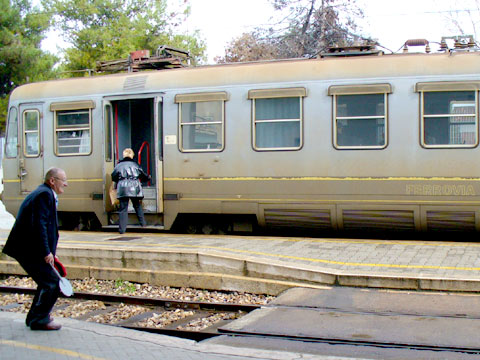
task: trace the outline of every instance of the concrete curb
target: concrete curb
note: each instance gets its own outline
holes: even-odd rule
[[[232,256],[213,251],[205,252],[193,250],[168,250],[129,248],[122,249],[105,247],[88,248],[83,246],[62,246],[59,250],[59,256],[67,267],[69,279],[81,279],[89,277],[105,280],[114,280],[118,279],[176,287],[190,287],[217,290],[237,291],[276,295],[292,287],[324,288],[332,285],[412,290],[480,292],[480,280],[459,278],[440,278],[421,276],[411,276],[359,273],[341,271],[305,265],[295,266],[278,261],[268,261],[250,256]],[[6,256],[0,258],[0,272],[4,274],[25,274],[16,261]]]

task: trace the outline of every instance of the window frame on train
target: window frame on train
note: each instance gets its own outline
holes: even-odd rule
[[[303,100],[307,95],[306,87],[296,87],[294,88],[283,88],[253,89],[248,91],[248,98],[252,103],[252,146],[255,151],[293,151],[300,150],[303,146],[304,139],[303,132],[304,115]],[[290,139],[279,136],[270,136],[270,140],[280,141],[284,140],[298,142],[298,144],[279,144],[275,143],[270,146],[265,146],[265,141],[261,145],[259,142],[273,132],[277,132],[283,130],[277,126],[289,123],[294,126],[298,124],[298,128]],[[267,114],[268,107],[272,108],[276,114]],[[278,112],[281,112],[285,116],[279,116]],[[262,115],[257,116],[258,112]],[[294,112],[298,113],[292,116]],[[260,136],[265,133],[266,136]]]
[[[23,153],[24,157],[33,158],[40,156],[40,150],[41,146],[40,141],[41,138],[40,133],[40,111],[37,109],[27,109],[22,112],[23,144]],[[30,114],[34,114],[34,118],[31,118]]]
[[[56,156],[89,156],[92,152],[93,135],[92,132],[92,112],[95,107],[95,102],[91,100],[85,100],[81,101],[62,102],[50,103],[50,109],[54,114],[54,147]],[[70,152],[60,152],[61,146],[59,146],[60,134],[71,132],[86,132],[88,133],[88,143],[80,143],[78,146],[78,151]],[[88,113],[88,124],[82,123],[81,124],[59,125],[59,115],[83,115]],[[88,146],[88,151],[81,151],[84,146]],[[84,141],[80,138],[80,142]],[[71,139],[71,136],[66,138]]]
[[[478,146],[479,139],[478,135],[479,127],[478,92],[480,89],[480,81],[459,81],[455,82],[420,82],[415,85],[415,92],[419,92],[420,102],[420,142],[421,146],[428,149],[449,148],[473,148]],[[438,125],[442,120],[446,120],[447,130],[446,129],[448,141],[440,142],[432,133],[434,129],[438,133],[438,137],[442,137],[438,130],[441,129]],[[473,141],[469,143],[462,143],[452,142],[452,138],[461,138],[467,135],[471,133],[474,137]],[[454,105],[461,105],[456,108],[467,107],[475,109],[473,113],[457,113],[453,112],[455,109]],[[437,111],[444,105],[439,101],[443,99],[448,99],[448,112],[441,112]],[[462,131],[461,126],[464,125],[474,125],[473,131]],[[474,120],[463,124],[461,118],[470,118]],[[429,122],[435,122],[435,126],[430,126]],[[467,96],[470,92],[470,98]],[[432,128],[432,132],[428,131]]]
[[[17,108],[12,106],[9,110],[8,117],[7,129],[5,145],[5,158],[17,158],[18,156],[18,112]],[[11,132],[14,131],[14,133]],[[13,118],[14,115],[14,120]]]
[[[179,151],[184,152],[220,152],[224,150],[225,146],[225,105],[229,98],[228,92],[201,92],[195,93],[176,94],[174,102],[178,104],[178,140]],[[199,130],[203,130],[212,129],[212,125],[215,130],[216,143],[196,141]],[[200,111],[206,114],[197,114],[197,107]],[[186,141],[185,136],[191,137],[190,141]],[[217,147],[210,147],[213,143],[220,146]],[[210,111],[209,115],[212,119],[207,118],[208,111]],[[204,121],[196,121],[197,118]],[[193,121],[189,118],[193,116]],[[198,147],[193,147],[196,143]],[[217,118],[220,114],[220,119]]]
[[[388,94],[392,94],[392,86],[388,83],[383,83],[379,84],[331,85],[328,90],[328,95],[332,97],[332,118],[333,144],[334,148],[342,150],[374,150],[383,149],[388,146]],[[346,144],[341,142],[349,136],[350,141],[357,141],[362,140],[358,135],[363,133],[369,137],[364,136],[367,144],[355,143]],[[359,111],[359,109],[354,109],[361,107],[362,113],[349,114],[348,103],[351,99],[352,110]],[[366,132],[369,128],[373,128],[376,132],[373,136],[370,132]],[[373,144],[368,138],[376,139],[377,143]],[[353,138],[348,132],[356,134]],[[371,111],[374,105],[375,107],[374,111]],[[374,126],[370,125],[375,121]],[[379,139],[383,141],[380,144]]]

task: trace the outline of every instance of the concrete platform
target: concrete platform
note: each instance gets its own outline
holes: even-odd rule
[[[336,285],[399,289],[474,292],[480,292],[480,244],[472,242],[438,242],[412,241],[253,237],[249,236],[221,236],[129,233],[121,235],[115,232],[61,232],[58,255],[67,267],[70,278],[124,279],[162,285],[245,291],[277,295],[287,289],[299,287],[314,289],[326,289]],[[71,358],[102,359],[160,358],[165,359],[343,359],[338,347],[300,342],[286,344],[284,340],[272,339],[220,338],[201,343],[68,319],[58,319],[64,327],[58,332],[37,332],[29,330],[24,324],[25,314],[0,312],[0,351],[2,359],[67,359]],[[387,292],[377,296],[356,297],[353,303],[361,311],[381,310],[384,304],[392,305]],[[22,270],[14,260],[3,255],[0,258],[0,273],[23,274]],[[467,320],[469,328],[477,328],[476,321],[480,318],[479,305],[466,296],[463,308],[468,308],[475,320]],[[340,306],[347,297],[342,293],[338,298],[326,298],[321,305],[334,311],[333,306]],[[312,292],[310,296],[302,296],[307,307],[318,303],[317,292]],[[315,324],[327,323],[332,313],[317,312]],[[366,352],[365,358],[385,359],[389,355],[374,348],[376,357]],[[411,294],[422,308],[417,313],[423,313],[429,308],[428,303]],[[10,231],[0,229],[0,249],[3,245]],[[288,292],[276,305],[290,306]],[[359,323],[354,328],[363,330],[362,334],[372,329],[367,325]],[[331,336],[337,336],[335,327],[325,326]],[[353,346],[351,352],[355,358],[363,357]],[[459,312],[445,302],[445,311]],[[466,334],[457,334],[462,339],[470,339]],[[383,331],[368,335],[383,336]],[[412,335],[405,329],[405,338]],[[435,328],[446,328],[448,323]],[[317,328],[312,326],[311,331],[316,332]],[[351,323],[350,314],[346,322]]]
[[[60,331],[33,331],[25,326],[25,315],[16,313],[0,312],[0,356],[2,360],[17,360],[28,359],[47,360],[86,359],[95,360],[110,359],[114,360],[149,359],[184,360],[209,359],[213,360],[244,359],[276,359],[280,360],[297,359],[341,359],[334,357],[321,357],[307,354],[257,349],[249,349],[248,347],[228,346],[214,344],[198,343],[190,340],[180,339],[162,335],[152,334],[70,319],[61,319],[57,321],[63,325]]]
[[[163,285],[243,291],[276,295],[287,289],[294,287],[322,288],[334,285],[419,290],[480,292],[480,244],[472,242],[459,242],[380,240],[257,237],[253,236],[188,235],[139,233],[128,233],[121,235],[115,232],[61,232],[58,253],[61,260],[67,267],[70,278],[94,277],[100,279],[119,279]],[[2,255],[0,259],[0,273],[21,274],[22,270],[14,260]],[[0,248],[4,243],[9,231],[0,229]]]

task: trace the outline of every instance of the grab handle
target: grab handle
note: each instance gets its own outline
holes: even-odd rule
[[[151,173],[150,172],[150,146],[148,142],[146,141],[144,141],[141,146],[138,152],[138,162],[140,166],[141,164],[141,155],[142,151],[145,146],[147,147],[147,174],[150,178]],[[149,179],[147,183],[149,187],[151,184],[150,180]]]

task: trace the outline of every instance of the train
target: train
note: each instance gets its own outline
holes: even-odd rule
[[[143,206],[149,228],[168,231],[177,229],[191,233],[251,232],[256,229],[322,231],[392,230],[418,232],[452,231],[475,232],[480,231],[480,168],[479,125],[480,51],[469,48],[430,53],[412,52],[395,54],[367,51],[312,58],[196,66],[175,69],[72,78],[25,84],[14,89],[10,96],[3,163],[3,202],[8,212],[15,215],[26,195],[42,183],[45,171],[53,166],[65,169],[69,184],[59,203],[59,220],[62,228],[87,230],[108,229],[118,227],[118,211],[110,194],[112,172],[124,149],[130,147],[135,151],[137,160],[152,179],[144,185]],[[128,230],[136,229],[134,212],[130,207]]]

